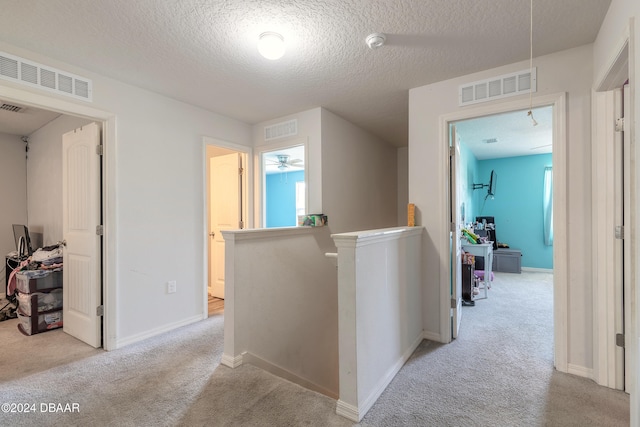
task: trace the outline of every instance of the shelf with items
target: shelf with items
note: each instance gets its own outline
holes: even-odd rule
[[[18,328],[24,335],[32,335],[61,327],[63,323],[63,316],[62,311],[63,303],[62,290],[63,282],[62,269],[54,271],[48,270],[29,270],[18,272],[16,276],[16,284],[18,307],[17,313],[19,321]]]

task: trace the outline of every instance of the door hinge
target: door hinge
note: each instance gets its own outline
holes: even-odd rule
[[[243,175],[244,171],[244,168],[240,167],[239,170],[239,175]]]
[[[100,156],[104,155],[103,154],[103,145],[97,145],[96,148],[96,154]]]
[[[450,225],[450,232],[456,232],[456,224],[453,222],[451,222]]]
[[[104,226],[102,225],[97,225],[96,228],[96,235],[102,236],[104,232]]]
[[[455,309],[457,306],[457,300],[455,298],[451,298],[451,309]]]
[[[103,316],[104,314],[104,307],[105,306],[101,305],[97,307],[96,312],[96,316]]]
[[[625,335],[621,333],[617,333],[616,336],[616,346],[620,347],[625,348]]]
[[[241,221],[239,221],[239,228],[242,229],[244,228],[244,223],[241,219]]]
[[[449,146],[449,155],[452,157],[456,156],[455,155],[455,147],[453,146]]]
[[[623,240],[624,238],[624,226],[616,226],[615,229],[615,238],[618,239]]]
[[[624,117],[620,118],[617,118],[615,121],[615,131],[617,132],[621,132],[625,131],[625,121]]]

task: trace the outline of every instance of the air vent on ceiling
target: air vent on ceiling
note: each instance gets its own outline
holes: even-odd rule
[[[287,121],[267,126],[265,126],[264,131],[264,137],[265,141],[297,135],[298,132],[297,127],[297,119]]]
[[[92,101],[92,80],[72,74],[67,72],[26,60],[22,58],[2,52],[0,52],[0,79],[49,91],[79,99],[86,101]]]
[[[531,92],[536,92],[537,88],[536,79],[536,67],[518,72],[495,77],[462,85],[459,88],[459,105],[468,105],[513,96]]]
[[[13,112],[16,113],[20,113],[23,109],[24,111],[24,107],[19,106],[2,102],[0,100],[0,110],[5,111]]]

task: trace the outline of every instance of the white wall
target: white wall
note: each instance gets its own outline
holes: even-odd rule
[[[255,190],[255,225],[261,224],[261,204],[262,199],[260,166],[261,162],[261,152],[294,145],[298,145],[302,142],[306,144],[306,151],[307,162],[305,166],[305,174],[307,182],[308,213],[318,214],[323,212],[322,189],[322,156],[321,123],[321,108],[315,108],[287,116],[278,118],[253,125],[254,160]],[[264,127],[291,120],[297,119],[298,132],[295,136],[268,141],[264,141]]]
[[[625,325],[625,337],[629,351],[628,363],[625,367],[628,371],[631,384],[626,385],[631,394],[630,406],[631,410],[631,425],[636,425],[640,423],[638,385],[640,383],[638,347],[640,328],[637,310],[640,303],[638,290],[640,286],[637,269],[640,264],[640,252],[637,245],[640,240],[640,225],[638,213],[640,209],[640,200],[637,196],[637,190],[640,186],[640,176],[637,159],[638,151],[635,147],[637,139],[637,126],[640,121],[640,91],[637,86],[640,81],[640,67],[637,63],[640,59],[640,3],[636,0],[612,0],[610,7],[594,43],[594,86],[599,87],[616,61],[625,40],[629,40],[628,64],[623,64],[623,67],[628,67],[631,92],[632,115],[631,120],[624,119],[629,124],[631,139],[631,161],[634,166],[631,172],[632,188],[631,226],[632,230],[631,243],[631,261],[632,301],[631,325]]]
[[[640,17],[640,2],[633,0],[613,0],[611,4],[594,43],[594,82],[597,84],[603,80],[618,53],[620,48],[629,35],[628,34],[630,19],[636,17],[635,32],[637,42],[639,35],[637,18]],[[636,52],[640,50],[638,43],[635,43]]]
[[[121,346],[203,318],[205,280],[202,250],[206,233],[204,226],[204,153],[201,137],[207,136],[247,146],[251,146],[251,129],[249,125],[64,63],[5,44],[0,42],[0,50],[92,79],[93,83],[93,108],[116,115],[115,146],[104,147],[112,175],[107,177],[113,212],[107,219],[107,230],[115,230],[115,247],[111,265],[104,266],[115,273],[107,284],[115,298],[117,321],[112,320],[115,330],[106,338]],[[0,85],[42,95],[46,93],[2,81]],[[166,294],[167,280],[177,280],[177,293]],[[59,97],[66,103],[88,105],[84,102]]]
[[[397,173],[396,148],[325,109],[322,109],[322,193],[323,213],[327,215],[330,229],[335,233],[390,227],[397,225]]]
[[[27,194],[28,202],[29,230],[32,237],[32,245],[34,250],[38,247],[51,245],[63,239],[62,226],[62,212],[62,135],[91,122],[90,120],[63,115],[42,127],[29,136],[29,150],[27,163],[28,185]]]
[[[592,345],[591,280],[589,269],[584,268],[585,260],[590,259],[590,145],[590,95],[592,79],[592,46],[589,45],[533,59],[537,70],[537,92],[534,97],[567,92],[567,164],[558,167],[565,166],[567,178],[567,210],[568,226],[567,235],[571,236],[567,267],[569,303],[568,325],[569,333],[568,364],[588,371],[592,366]],[[440,131],[439,116],[465,110],[458,106],[458,86],[462,84],[529,68],[528,60],[497,68],[409,90],[409,199],[417,206],[417,225],[424,225],[427,230],[424,246],[424,282],[423,307],[425,336],[446,340],[441,336],[440,291],[449,280],[439,273],[446,270],[449,256],[447,241],[447,183],[446,146]],[[491,102],[497,104],[526,96]]]
[[[324,108],[314,109],[256,124],[253,129],[253,135],[255,147],[255,187],[256,225],[260,214],[261,195],[260,190],[260,152],[299,143],[303,141],[307,143],[307,162],[305,169],[308,185],[308,213],[322,213],[328,216],[329,226],[333,233],[397,226],[398,181],[396,156],[397,149]],[[298,135],[291,137],[268,142],[264,141],[264,127],[292,119],[298,119]]]
[[[338,249],[338,297],[340,398],[337,404],[337,413],[357,422],[364,416],[414,351],[422,340],[421,263],[422,227],[397,227],[384,229],[331,235]]]
[[[0,295],[5,293],[4,255],[16,249],[14,240],[12,224],[27,224],[27,210],[26,161],[25,144],[19,136],[0,133],[0,206],[3,206],[0,210],[0,256],[2,256],[2,268],[0,268]]]
[[[408,167],[408,147],[401,147],[397,149],[397,182],[398,186],[397,195],[397,212],[398,217],[397,221],[397,225],[407,225],[408,216],[408,211],[407,206],[409,202],[409,198]]]
[[[234,367],[242,363],[251,363],[306,387],[334,398],[338,398],[338,297],[336,263],[324,256],[325,252],[334,250],[328,227],[290,227],[281,228],[223,231],[225,242],[225,328],[223,364]]]

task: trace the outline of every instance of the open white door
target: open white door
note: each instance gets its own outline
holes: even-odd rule
[[[461,253],[461,244],[459,234],[460,233],[461,221],[459,207],[459,192],[457,188],[459,181],[458,175],[459,171],[460,153],[459,144],[456,133],[455,125],[451,125],[450,142],[450,154],[449,158],[450,168],[449,184],[450,192],[450,253],[451,257],[450,261],[451,275],[450,273],[451,287],[451,300],[452,338],[457,338],[461,321],[462,313],[462,286]]]
[[[101,335],[102,317],[96,312],[101,304],[101,261],[100,257],[101,239],[98,230],[101,215],[100,168],[101,161],[97,149],[100,144],[100,129],[96,122],[63,135],[63,234],[66,244],[63,251],[64,261],[63,284],[63,331],[95,347],[101,347]]]
[[[240,153],[226,155],[210,158],[210,234],[210,255],[209,292],[213,297],[224,298],[224,289],[225,273],[224,269],[225,257],[224,241],[221,231],[226,230],[242,228],[241,219],[241,209],[242,199],[241,195],[242,181],[242,166]]]
[[[632,299],[634,294],[632,285],[633,277],[633,258],[631,230],[633,230],[631,214],[633,201],[632,188],[632,154],[630,125],[625,125],[622,134],[622,182],[622,215],[621,222],[624,232],[624,236],[622,252],[623,274],[623,328],[625,339],[624,360],[623,388],[617,387],[628,392],[632,391],[633,377],[632,379],[633,365],[632,356],[635,352],[630,348],[634,341],[632,335],[637,332],[633,326],[634,319],[632,313],[637,312],[637,306],[633,308]],[[622,116],[628,124],[631,116],[631,96],[630,87],[628,83],[623,86],[623,95]]]

